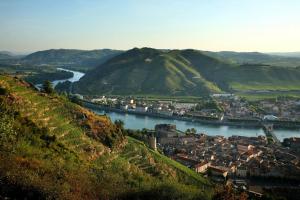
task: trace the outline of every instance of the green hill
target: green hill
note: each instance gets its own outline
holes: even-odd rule
[[[132,199],[210,199],[213,193],[210,183],[195,172],[168,158],[149,149],[144,143],[124,135],[121,127],[112,123],[106,115],[100,116],[88,110],[70,102],[65,97],[54,94],[41,93],[35,90],[27,83],[16,78],[0,75],[0,185],[0,198],[21,199]]]
[[[221,59],[225,61],[230,63],[241,64],[254,64],[271,65],[276,66],[295,67],[300,66],[300,59],[297,53],[277,54],[271,54],[256,52],[239,52],[227,51],[215,52],[203,51],[203,53],[216,58]]]
[[[139,49],[135,48],[124,53],[109,60],[93,70],[89,71],[74,87],[76,92],[84,94],[105,94],[128,95],[153,95],[176,96],[203,96],[211,93],[268,90],[299,90],[300,86],[300,67],[279,67],[263,64],[240,64],[224,61],[224,59],[213,56],[205,52],[194,50],[159,50],[147,48]],[[258,56],[265,58],[272,56],[256,53],[252,54],[253,59]]]
[[[204,57],[201,54],[201,60],[198,51],[192,50],[186,50],[181,52],[185,58],[190,61],[192,65],[196,67],[199,72],[208,80],[215,83],[224,91],[229,92],[246,91],[275,90],[299,90],[300,86],[300,67],[280,67],[268,65],[258,64],[245,64],[241,65],[235,64],[230,64],[219,60],[213,57],[208,56]]]
[[[95,93],[98,94],[130,94],[179,95],[188,95],[207,94],[211,92],[220,92],[220,89],[213,83],[205,79],[194,67],[190,65],[190,61],[186,60],[180,53],[179,51],[163,51],[147,48],[139,49],[135,48],[113,58],[97,68],[89,72],[81,79],[77,85],[77,89],[80,93],[91,94]]]
[[[51,65],[68,66],[75,67],[73,66],[84,67],[94,67],[121,53],[121,51],[115,50],[106,49],[92,50],[88,51],[86,50],[64,49],[49,49],[51,50],[39,51],[31,54],[23,58],[21,61],[22,64],[39,65]]]
[[[0,61],[2,62],[4,60],[21,59],[20,58],[24,57],[24,55],[19,55],[12,53],[8,51],[0,51]]]

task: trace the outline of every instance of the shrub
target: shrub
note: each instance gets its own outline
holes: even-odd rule
[[[45,81],[43,84],[43,90],[45,93],[52,94],[54,93],[54,91],[52,83],[49,81]]]
[[[8,94],[8,90],[6,88],[0,87],[0,95],[7,95]]]

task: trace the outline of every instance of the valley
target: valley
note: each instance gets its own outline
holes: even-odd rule
[[[168,191],[165,195],[181,199],[212,199],[221,192],[218,188],[222,187],[222,178],[206,172],[197,173],[198,168],[188,163],[186,159],[194,155],[184,154],[187,158],[182,158],[182,153],[176,152],[189,147],[159,143],[156,152],[146,138],[158,124],[177,124],[179,134],[186,134],[176,139],[192,137],[196,140],[203,135],[214,140],[221,138],[223,142],[239,136],[238,141],[248,139],[262,138],[272,149],[277,144],[286,152],[285,143],[300,134],[298,129],[279,129],[293,127],[298,124],[297,112],[293,111],[297,103],[299,68],[290,66],[272,66],[265,64],[240,64],[239,61],[230,62],[197,50],[160,50],[148,48],[134,49],[116,55],[97,66],[86,68],[78,63],[68,64],[66,59],[61,62],[45,61],[39,55],[37,60],[33,59],[35,64],[28,64],[13,65],[1,64],[4,73],[1,77],[2,97],[3,123],[12,122],[10,130],[16,130],[15,134],[20,134],[14,126],[21,126],[28,135],[9,139],[14,142],[15,147],[8,145],[2,137],[3,146],[2,152],[13,148],[16,154],[2,153],[2,162],[12,162],[11,170],[4,165],[0,165],[7,174],[0,174],[3,180],[1,195],[13,197],[32,195],[59,198],[72,198],[76,195],[88,194],[88,198],[98,198],[103,195],[109,198],[131,199],[153,197],[166,198],[158,191]],[[59,156],[53,161],[58,162],[54,167],[62,170],[59,172],[75,178],[76,182],[71,182],[63,177],[61,181],[70,188],[80,185],[81,190],[67,190],[55,184],[61,175],[48,170],[55,165],[47,159]],[[29,166],[26,170],[27,175],[21,172],[14,171],[22,163],[32,161],[39,163],[38,169],[47,171],[52,177],[45,180]],[[280,117],[280,121],[270,121],[275,125],[274,135],[266,134],[261,127],[260,121],[266,114],[273,114]],[[45,94],[41,84],[49,80],[59,93]],[[89,102],[99,101],[90,111],[70,102],[69,99],[79,105],[82,99]],[[158,104],[162,109],[159,117],[154,111]],[[231,171],[229,177],[236,181],[237,172]],[[252,195],[247,175],[245,184],[249,187],[247,194]],[[116,191],[114,185],[121,182],[124,186]],[[125,106],[135,106],[125,109],[133,109],[132,113],[124,110]],[[215,163],[216,167],[227,168],[221,163]],[[149,115],[141,109],[150,107]],[[197,159],[197,166],[202,164],[203,159]],[[30,135],[32,129],[39,135],[35,136]],[[39,85],[40,91],[36,91],[33,85]],[[27,182],[20,177],[26,177],[32,181]],[[7,192],[11,190],[18,191],[14,194]],[[96,193],[90,192],[90,188],[98,191]],[[235,187],[244,188],[235,182]],[[214,170],[212,163],[208,169]],[[172,137],[164,139],[174,141]],[[262,183],[261,187],[270,187]],[[80,172],[82,177],[75,177]],[[202,174],[210,176],[205,179]],[[279,110],[271,110],[275,106]],[[25,141],[28,146],[22,146]],[[22,156],[22,162],[17,161]],[[280,112],[283,108],[287,112]],[[171,147],[177,151],[170,151]],[[86,187],[81,186],[84,181]],[[122,173],[116,176],[117,171]],[[181,116],[182,111],[187,112]],[[18,113],[15,117],[12,113]],[[11,180],[17,183],[11,184]]]

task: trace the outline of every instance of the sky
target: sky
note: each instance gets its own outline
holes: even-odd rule
[[[6,50],[16,52],[31,52],[39,50],[63,48],[82,49],[97,49],[106,48],[127,50],[136,47],[150,47],[164,49],[185,49],[190,48],[203,50],[220,51],[224,50],[241,51],[284,52],[300,51],[300,0],[294,0],[0,0],[0,50]]]

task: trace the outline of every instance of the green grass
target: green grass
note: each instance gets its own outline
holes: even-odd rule
[[[230,83],[230,87],[235,90],[238,91],[261,91],[265,90],[274,91],[278,91],[282,90],[283,91],[296,90],[300,90],[300,85],[293,85],[293,83],[289,83],[285,82],[275,81],[274,83],[268,82],[270,83],[264,83],[260,82],[254,83],[245,84],[234,82]]]
[[[237,93],[238,96],[243,97],[250,101],[254,101],[268,99],[275,99],[279,97],[284,97],[282,96],[289,98],[295,98],[300,99],[300,93],[294,92],[283,92],[285,93],[279,92],[273,92],[271,93]]]
[[[142,49],[134,49],[124,53],[95,69],[87,73],[85,77],[75,84],[75,89],[80,93],[86,94],[113,95],[158,96],[194,96],[198,97],[205,96],[212,93],[229,92],[236,92],[264,90],[299,90],[300,86],[300,67],[280,67],[261,64],[247,64],[241,65],[228,63],[210,56],[200,51],[192,50],[176,50],[167,52],[154,49],[144,48]],[[144,61],[150,58],[151,62]]]
[[[11,188],[14,192],[6,195],[16,198],[15,195],[26,196],[27,192],[33,194],[35,198],[39,196],[58,199],[95,199],[101,197],[112,199],[142,199],[149,196],[154,199],[164,199],[168,198],[179,199],[211,199],[214,191],[210,183],[200,175],[180,164],[158,153],[151,150],[143,143],[130,137],[126,139],[122,137],[122,133],[104,116],[98,116],[70,102],[64,97],[53,95],[41,94],[19,80],[6,76],[0,75],[0,88],[5,88],[9,94],[0,95],[0,130],[2,134],[0,138],[0,180],[8,180],[3,183],[5,187]],[[107,141],[119,141],[118,146],[110,146]],[[98,138],[90,134],[95,128]],[[82,114],[86,115],[88,123],[84,123]],[[24,189],[19,190],[19,186]]]
[[[219,92],[221,91],[216,84],[202,77],[198,70],[185,61],[181,55],[177,52],[160,52],[162,51],[146,48],[141,49],[134,49],[116,57],[111,60],[104,65],[86,74],[86,75],[75,87],[79,93],[88,94],[99,94],[136,95],[144,95],[148,94],[155,95],[180,96],[190,95],[195,96],[202,94],[207,94],[211,92]],[[151,59],[151,61],[146,61],[147,59]]]
[[[151,153],[151,154],[155,160],[159,161],[159,162],[167,164],[177,170],[196,180],[197,181],[202,184],[209,185],[209,182],[199,174],[183,165],[161,154],[156,151],[154,151],[150,149],[147,150]],[[129,144],[134,144],[138,145],[142,148],[147,148],[144,143],[131,137],[127,137],[128,139]]]

